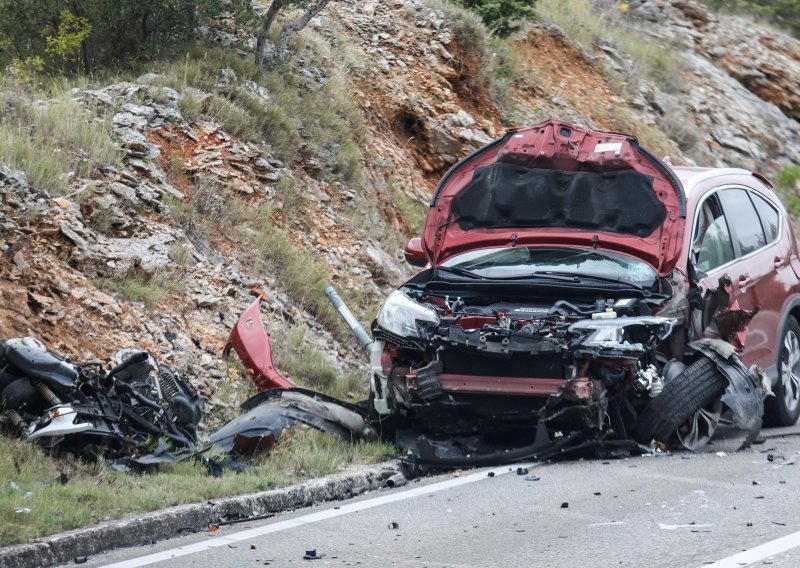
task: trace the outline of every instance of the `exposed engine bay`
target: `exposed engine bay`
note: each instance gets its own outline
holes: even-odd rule
[[[570,300],[556,299],[546,292],[512,301],[503,292],[487,290],[484,294],[465,297],[408,288],[394,292],[377,319],[371,355],[375,412],[382,416],[395,416],[400,421],[425,422],[430,435],[480,435],[484,437],[512,428],[536,429],[545,425],[552,431],[574,430],[576,421],[583,428],[615,431],[622,440],[633,430],[640,409],[662,390],[663,380],[659,370],[666,363],[667,354],[657,351],[676,327],[677,318],[651,315],[660,297],[608,294],[604,295],[572,294]],[[443,421],[440,414],[463,414],[463,419]],[[412,314],[416,330],[402,323]]]

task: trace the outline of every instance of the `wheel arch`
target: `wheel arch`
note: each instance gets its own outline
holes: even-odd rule
[[[778,379],[778,362],[783,348],[782,343],[782,339],[785,332],[790,317],[794,317],[800,324],[800,296],[796,296],[787,300],[787,304],[783,311],[784,315],[781,322],[780,328],[775,340],[775,350],[776,358],[775,363],[766,369],[765,372],[770,379],[773,386],[777,385]]]

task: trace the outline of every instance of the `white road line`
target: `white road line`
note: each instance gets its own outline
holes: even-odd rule
[[[775,540],[771,541],[708,565],[705,565],[701,568],[739,568],[785,552],[793,548],[800,546],[800,530]]]
[[[102,568],[135,568],[178,557],[184,556],[278,532],[371,508],[457,487],[486,479],[491,471],[496,477],[515,471],[519,464],[515,464],[513,468],[508,466],[489,470],[403,491],[393,492],[371,499],[342,505],[337,509],[332,508],[314,513],[218,537],[213,537],[205,541],[175,548],[107,565]],[[522,467],[533,467],[530,465],[522,465]]]

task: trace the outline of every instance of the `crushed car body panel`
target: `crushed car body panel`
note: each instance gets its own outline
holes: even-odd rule
[[[516,130],[458,163],[448,173],[437,188],[423,233],[423,248],[434,266],[456,254],[479,247],[509,246],[519,244],[588,246],[619,252],[640,258],[657,269],[660,276],[669,273],[679,258],[686,210],[685,197],[680,181],[666,165],[641,146],[633,136],[579,128],[557,120],[551,120],[537,125]]]
[[[691,344],[691,346],[713,361],[719,370],[729,380],[729,385],[721,398],[723,402],[730,411],[730,417],[734,427],[748,432],[745,443],[748,444],[755,440],[761,430],[765,396],[766,392],[762,372],[756,367],[746,368],[731,344],[721,340],[705,338]]]
[[[260,313],[261,296],[259,296],[243,313],[231,331],[225,350],[227,354],[233,348],[246,368],[258,390],[263,391],[274,388],[292,388],[296,386],[293,381],[281,374],[275,366],[272,355],[272,350],[269,336],[264,327]]]
[[[256,395],[243,403],[242,408],[245,412],[213,433],[209,439],[209,444],[220,448],[225,451],[234,451],[240,455],[261,451],[269,451],[277,443],[282,433],[289,430],[298,422],[347,442],[375,439],[378,435],[366,419],[362,410],[355,406],[323,394],[303,389],[272,389]]]

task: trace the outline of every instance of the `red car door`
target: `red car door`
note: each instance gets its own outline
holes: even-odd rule
[[[775,363],[775,338],[781,319],[781,310],[784,296],[780,294],[778,269],[786,268],[790,251],[787,243],[779,240],[777,210],[753,191],[740,187],[726,187],[718,191],[717,195],[728,223],[736,259],[726,270],[733,281],[735,295],[741,308],[750,310],[755,309],[759,310],[749,325],[745,345],[744,362],[766,368]]]

